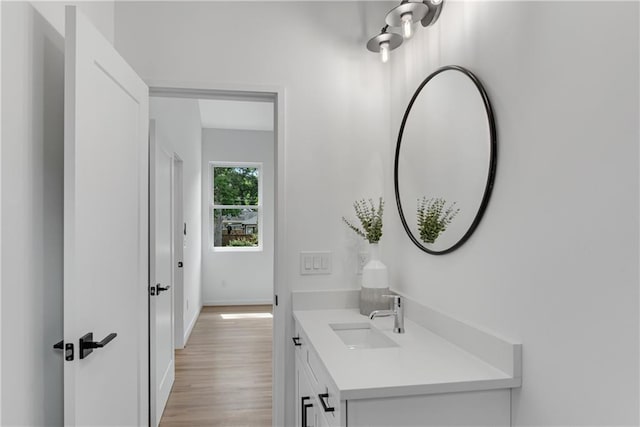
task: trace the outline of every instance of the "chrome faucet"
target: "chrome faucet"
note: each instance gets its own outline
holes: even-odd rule
[[[394,326],[393,333],[405,333],[404,324],[404,308],[401,300],[401,296],[397,295],[383,295],[383,297],[392,298],[393,300],[393,310],[376,310],[370,313],[369,317],[372,320],[377,317],[385,317],[394,316]]]

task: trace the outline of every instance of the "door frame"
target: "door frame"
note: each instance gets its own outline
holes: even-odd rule
[[[150,97],[165,97],[226,100],[269,101],[274,104],[274,162],[275,177],[274,262],[273,293],[274,297],[272,355],[272,425],[276,427],[288,424],[285,416],[293,410],[292,404],[287,397],[290,393],[293,382],[293,373],[288,372],[285,367],[292,366],[293,355],[286,343],[286,338],[291,332],[291,321],[286,321],[292,316],[291,297],[286,276],[286,228],[285,131],[284,113],[285,109],[285,87],[277,85],[230,85],[210,83],[200,83],[194,84],[146,79]]]
[[[0,424],[2,419],[2,386],[1,388],[2,380],[2,350],[1,327],[0,329]],[[2,147],[2,119],[2,71],[0,66],[0,147]],[[2,251],[1,249],[2,245],[0,244],[0,319],[2,319]],[[2,186],[1,181],[2,173],[1,169],[2,161],[2,149],[0,149],[0,201],[2,200],[1,193]],[[2,44],[2,35],[1,26],[2,20],[2,5],[0,5],[0,47]],[[0,208],[0,242],[2,241],[2,211]]]

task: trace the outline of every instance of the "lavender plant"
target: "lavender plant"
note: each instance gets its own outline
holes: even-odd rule
[[[445,209],[446,200],[442,198],[434,198],[428,199],[424,197],[418,200],[417,215],[417,223],[420,234],[420,238],[426,243],[434,244],[437,238],[441,235],[459,212],[461,210],[455,208],[456,202],[452,203]]]
[[[382,235],[382,221],[384,206],[383,200],[380,196],[379,200],[378,207],[376,208],[372,199],[368,199],[368,203],[364,199],[354,202],[354,207],[356,215],[362,226],[362,228],[355,226],[344,217],[341,218],[345,224],[357,234],[370,242],[368,243],[378,243]]]

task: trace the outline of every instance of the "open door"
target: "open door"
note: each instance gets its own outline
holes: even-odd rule
[[[184,336],[184,309],[189,307],[183,307],[184,301],[184,250],[186,246],[186,225],[184,221],[183,171],[183,162],[178,155],[174,153],[173,172],[173,196],[174,218],[174,322],[174,349],[182,349],[185,347]]]
[[[173,218],[174,214],[172,190],[173,155],[167,151],[158,143],[155,132],[155,121],[151,120],[149,137],[150,152],[150,210],[151,229],[150,242],[150,262],[151,284],[149,305],[150,309],[150,388],[151,418],[150,426],[155,427],[159,424],[175,378],[174,347],[174,293],[175,289],[173,277],[174,256],[173,241]]]
[[[75,7],[67,6],[66,13],[65,80],[64,218],[64,408],[65,426],[143,426],[149,423],[148,398],[148,294],[149,290],[148,141],[148,88],[116,51]]]

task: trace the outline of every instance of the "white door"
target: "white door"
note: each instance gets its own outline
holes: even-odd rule
[[[148,424],[148,253],[148,88],[116,51],[75,7],[66,7],[65,71],[64,228],[64,421],[68,426],[142,426]],[[70,346],[74,346],[72,361],[71,356]]]
[[[159,145],[155,133],[155,122],[151,120],[150,131],[150,165],[151,169],[150,204],[151,209],[150,266],[152,288],[150,294],[150,326],[151,352],[150,356],[151,426],[155,427],[159,424],[175,378],[174,354],[173,305],[174,286],[173,281],[173,229],[172,176],[173,156]]]
[[[183,258],[186,245],[186,225],[184,224],[183,205],[183,161],[176,155],[174,155],[173,172],[173,195],[174,217],[174,345],[176,349],[180,349],[184,348],[184,310],[189,308],[183,306],[184,302],[184,267]]]

